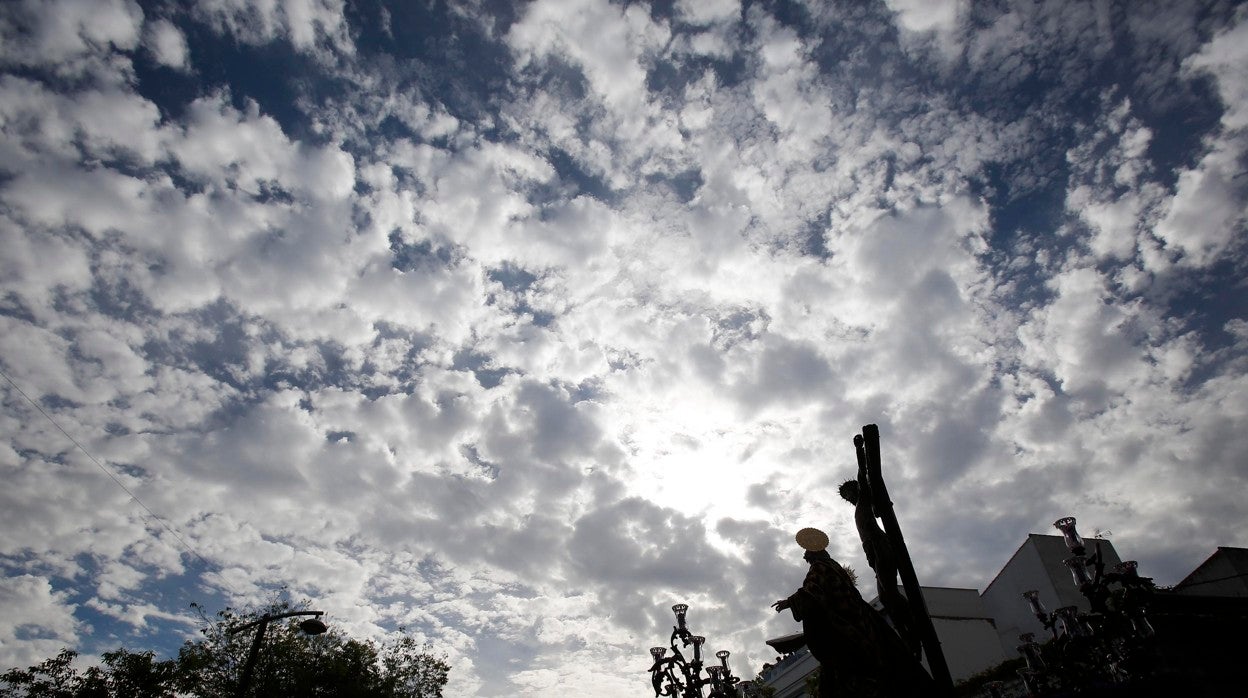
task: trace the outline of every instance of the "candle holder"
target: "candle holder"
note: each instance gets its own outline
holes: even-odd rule
[[[1034,636],[1031,632],[1019,635],[1019,639],[1022,644],[1016,648],[1024,658],[1028,669],[1037,672],[1044,672],[1047,668],[1042,657],[1040,645],[1034,641]]]
[[[1083,555],[1085,548],[1083,538],[1078,534],[1076,527],[1076,518],[1068,516],[1061,518],[1054,522],[1053,526],[1060,531],[1069,550],[1076,555]]]
[[[1028,666],[1018,672],[1029,693],[1040,696],[1052,690],[1063,694],[1080,693],[1093,687],[1136,682],[1154,672],[1157,665],[1153,642],[1155,631],[1146,616],[1147,604],[1154,587],[1152,579],[1139,576],[1137,561],[1117,563],[1107,574],[1099,540],[1089,557],[1086,543],[1077,531],[1075,517],[1062,517],[1053,524],[1061,533],[1071,556],[1063,560],[1074,584],[1089,602],[1092,612],[1083,614],[1076,606],[1065,606],[1050,612],[1040,600],[1038,590],[1025,591],[1022,595],[1033,613],[1052,637],[1044,646],[1035,642],[1031,633],[1021,635],[1018,650]]]
[[[672,609],[676,617],[677,623],[677,627],[682,629],[686,628],[686,617],[689,606],[686,604],[680,603],[672,606]]]
[[[688,605],[682,603],[672,606],[676,621],[669,642],[672,656],[667,655],[668,648],[656,647],[649,649],[654,662],[649,669],[656,698],[663,696],[674,698],[736,698],[736,686],[741,680],[733,675],[728,664],[730,653],[726,650],[721,650],[714,655],[721,663],[703,667],[703,648],[707,640],[704,636],[693,635],[687,624]],[[687,660],[677,645],[679,641],[681,647],[693,646],[692,660]],[[703,689],[711,690],[708,696]]]
[[[1075,586],[1082,590],[1085,585],[1091,584],[1093,578],[1089,575],[1087,567],[1089,563],[1083,555],[1076,555],[1064,560],[1063,563],[1069,570],[1072,576]]]

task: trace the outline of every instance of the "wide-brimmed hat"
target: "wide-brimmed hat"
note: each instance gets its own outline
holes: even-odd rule
[[[799,546],[808,551],[823,551],[829,546],[829,539],[826,533],[816,528],[804,528],[796,533],[796,541]]]

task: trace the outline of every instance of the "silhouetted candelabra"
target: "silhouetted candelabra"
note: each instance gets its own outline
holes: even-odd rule
[[[1084,541],[1076,530],[1074,517],[1065,517],[1055,522],[1072,556],[1063,561],[1077,587],[1090,603],[1090,612],[1080,612],[1076,606],[1065,606],[1049,612],[1040,600],[1038,591],[1030,590],[1022,593],[1034,614],[1052,636],[1047,648],[1036,642],[1032,633],[1021,634],[1019,651],[1028,665],[1018,673],[1031,694],[1040,694],[1059,690],[1069,693],[1079,693],[1097,686],[1125,683],[1146,676],[1151,669],[1152,639],[1155,633],[1145,614],[1154,585],[1151,579],[1139,576],[1136,561],[1121,562],[1107,573],[1098,541],[1094,554],[1088,558]]]
[[[686,615],[689,607],[685,604],[677,604],[672,607],[677,622],[670,638],[671,656],[667,656],[668,648],[654,647],[650,649],[654,662],[650,669],[655,696],[670,696],[676,698],[735,698],[738,693],[735,685],[741,680],[733,675],[727,663],[730,652],[723,649],[714,655],[721,663],[704,666],[703,649],[705,637],[693,635],[687,627]],[[693,646],[692,660],[687,660],[677,646],[678,639],[683,647]],[[704,687],[710,689],[709,695],[703,692]],[[704,669],[707,675],[701,675]]]

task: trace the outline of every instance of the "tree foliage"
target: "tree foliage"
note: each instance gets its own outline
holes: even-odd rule
[[[157,660],[153,652],[133,652],[122,648],[102,655],[101,664],[80,671],[74,666],[78,654],[70,649],[26,669],[14,668],[0,676],[0,698],[173,698],[177,696],[216,698],[236,695],[255,629],[231,635],[229,630],[270,615],[305,609],[282,602],[248,613],[239,613],[227,608],[208,619],[201,606],[194,607],[206,624],[200,640],[185,642],[174,659]],[[444,657],[435,655],[407,635],[384,643],[351,639],[332,629],[322,635],[308,636],[299,629],[300,617],[269,622],[246,696],[305,696],[312,698],[441,698],[450,668]]]
[[[756,674],[747,691],[744,691],[745,698],[773,698],[778,690],[774,687],[765,683],[764,677],[767,672],[767,668]]]
[[[80,673],[74,666],[78,653],[64,648],[59,654],[24,670],[15,668],[0,676],[0,696],[51,698],[112,698],[116,696],[131,696],[135,698],[175,698],[176,664],[173,660],[157,661],[153,652],[133,652],[123,649],[103,653],[101,666],[93,666]]]
[[[820,684],[822,667],[819,667],[805,678],[804,685],[805,691],[805,695],[810,696],[816,696],[820,695]]]
[[[1007,683],[1018,682],[1017,671],[1025,667],[1025,660],[1019,656],[1002,662],[979,672],[958,682],[955,686],[955,695],[960,697],[975,698],[985,695],[986,691],[985,686],[992,681],[1003,681]]]

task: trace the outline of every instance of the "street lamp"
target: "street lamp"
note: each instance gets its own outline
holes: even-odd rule
[[[302,621],[299,626],[304,633],[310,635],[317,635],[325,633],[329,628],[318,618],[325,613],[322,611],[294,611],[278,614],[266,614],[257,620],[229,630],[226,633],[231,636],[254,627],[258,627],[249,651],[240,682],[236,694],[237,698],[243,698],[250,684],[254,667],[258,657],[261,644],[269,623],[274,620],[302,616],[312,616],[312,618]]]
[[[741,680],[733,675],[728,665],[728,650],[721,650],[714,655],[721,663],[704,667],[702,649],[706,641],[705,637],[692,634],[687,625],[688,604],[680,603],[672,607],[677,622],[670,638],[671,657],[667,656],[668,647],[652,647],[650,652],[654,662],[649,670],[656,698],[663,696],[674,698],[734,698],[737,694],[736,685]],[[693,645],[693,661],[686,660],[677,645],[678,638],[684,648]],[[710,689],[709,697],[703,691],[704,686]],[[701,676],[705,668],[707,677]]]

